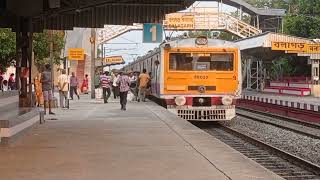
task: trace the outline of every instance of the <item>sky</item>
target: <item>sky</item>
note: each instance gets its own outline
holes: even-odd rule
[[[153,50],[155,48],[159,46],[159,43],[142,43],[142,31],[131,31],[120,36],[107,42],[104,46],[106,54],[106,56],[122,56],[126,63],[133,61],[136,57],[141,56],[142,56],[148,52],[149,50]],[[218,7],[216,2],[195,2],[192,6],[199,7]],[[223,5],[221,9],[225,12],[229,12],[237,10],[236,9],[227,5]],[[181,32],[173,32],[172,37],[185,33],[180,31]],[[171,32],[165,32],[163,36],[163,38],[164,38],[170,34]],[[119,68],[123,66],[121,65],[117,65],[119,66],[114,66],[111,68]]]

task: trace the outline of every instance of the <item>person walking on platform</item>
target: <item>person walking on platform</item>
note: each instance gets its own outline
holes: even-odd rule
[[[65,107],[70,105],[67,103],[68,87],[68,75],[67,77],[66,72],[63,68],[62,70],[62,74],[58,77],[58,85],[60,100],[60,106],[61,108],[65,108]]]
[[[111,76],[110,78],[109,73],[107,70],[105,73],[100,76],[100,83],[103,90],[103,95],[104,103],[108,103],[108,100],[111,94],[111,88],[110,90],[111,86],[110,88],[111,84]],[[107,92],[107,96],[106,94]]]
[[[72,101],[73,99],[73,94],[74,92],[77,96],[79,100],[80,98],[80,96],[79,96],[77,91],[78,87],[78,83],[79,85],[78,81],[77,77],[76,77],[74,72],[72,72],[72,74],[70,78],[70,96]]]
[[[89,79],[88,78],[88,74],[85,74],[85,76],[81,86],[81,92],[85,94],[88,94],[88,85]]]
[[[120,76],[117,81],[118,86],[119,84],[120,92],[120,98],[121,110],[126,110],[127,99],[127,95],[130,88],[130,81],[128,76],[122,72],[120,72]]]
[[[44,100],[44,114],[46,114],[46,110],[48,105],[49,107],[49,114],[55,115],[53,114],[56,114],[52,112],[51,108],[53,96],[52,87],[52,80],[51,67],[48,63],[47,65],[46,63],[44,72],[42,74],[41,78],[42,88]]]
[[[150,80],[150,76],[146,73],[146,69],[143,69],[143,73],[141,75],[140,73],[139,80],[139,97],[138,101],[140,101],[140,100],[144,102],[145,102],[146,92],[148,83]]]
[[[112,91],[113,91],[114,98],[115,100],[118,96],[119,98],[119,87],[117,83],[120,76],[118,72],[114,72],[113,77]]]

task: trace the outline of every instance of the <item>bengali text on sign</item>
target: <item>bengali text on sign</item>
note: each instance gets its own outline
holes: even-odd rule
[[[106,64],[111,65],[119,64],[123,64],[124,62],[123,58],[120,56],[114,56],[110,57],[106,57],[104,60]]]
[[[273,50],[277,50],[294,51],[302,51],[302,52],[306,50],[306,44],[304,43],[300,43],[284,42],[272,42],[272,46],[271,49]]]
[[[71,60],[84,60],[84,49],[80,48],[70,48],[68,51],[68,59]]]
[[[170,14],[166,15],[166,18],[164,22],[164,26],[170,29],[194,29],[194,16],[192,15],[188,15],[176,13],[172,14]]]
[[[312,53],[310,54],[320,53],[320,44],[312,44],[302,43],[284,42],[272,42],[272,46],[271,49],[274,50],[278,50],[287,51],[290,53]]]

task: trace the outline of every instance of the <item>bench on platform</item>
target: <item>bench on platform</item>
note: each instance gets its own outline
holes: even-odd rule
[[[290,87],[266,87],[263,91],[263,92],[274,93],[280,94],[293,95],[303,96],[307,96],[311,95],[311,90],[310,88],[306,88]]]
[[[311,89],[309,88],[299,88],[289,87],[285,87],[287,88],[282,88],[281,90],[281,94],[295,95],[302,96],[307,96],[311,95]]]

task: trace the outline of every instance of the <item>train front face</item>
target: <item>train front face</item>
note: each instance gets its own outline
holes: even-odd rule
[[[226,45],[212,46],[210,44],[206,46],[184,47],[179,47],[167,48],[164,52],[164,86],[163,90],[165,95],[165,99],[168,109],[182,118],[187,120],[206,121],[225,121],[233,119],[235,116],[235,100],[240,97],[241,89],[240,78],[241,80],[240,69],[241,62],[240,59],[239,49],[235,47],[231,47]]]

